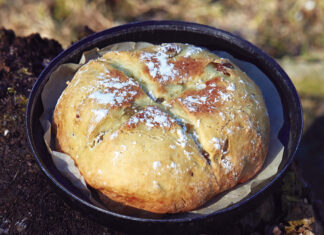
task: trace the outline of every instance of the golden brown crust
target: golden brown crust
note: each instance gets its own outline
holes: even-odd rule
[[[269,139],[269,120],[261,92],[257,87],[240,69],[230,62],[200,48],[182,44],[164,44],[135,51],[107,52],[102,58],[90,62],[80,68],[60,98],[54,112],[54,127],[56,131],[56,143],[57,149],[68,154],[72,157],[88,184],[97,189],[111,199],[129,206],[156,213],[173,213],[195,209],[217,194],[251,178],[260,170],[267,154]]]
[[[228,95],[224,85],[221,82],[219,77],[215,77],[206,82],[205,88],[198,90],[188,90],[184,92],[180,96],[170,102],[177,102],[187,111],[185,112],[191,113],[195,115],[201,115],[211,113],[222,106],[224,102],[221,98],[221,95]]]

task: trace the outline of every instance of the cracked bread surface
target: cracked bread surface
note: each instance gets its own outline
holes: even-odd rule
[[[185,44],[167,43],[131,51],[110,51],[99,58],[91,61],[81,67],[63,92],[57,103],[54,113],[53,121],[56,138],[56,149],[71,156],[88,184],[101,192],[111,199],[126,205],[156,213],[174,213],[192,210],[200,206],[217,194],[250,179],[260,170],[267,155],[270,127],[267,111],[261,92],[254,82],[233,63],[201,48]]]

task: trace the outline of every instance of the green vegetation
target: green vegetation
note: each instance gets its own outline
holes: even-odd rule
[[[56,39],[66,47],[73,41],[80,39],[80,31],[85,25],[95,31],[99,31],[114,26],[133,21],[153,19],[158,20],[180,20],[196,22],[221,28],[241,35],[262,48],[272,55],[278,58],[287,55],[293,56],[310,53],[314,50],[323,49],[324,43],[324,2],[320,0],[262,0],[258,1],[246,0],[220,0],[216,1],[208,0],[116,0],[52,0],[39,1],[33,0],[14,0],[6,1],[0,0],[0,25],[14,29],[17,34],[29,34],[33,32],[38,32],[43,36]]]

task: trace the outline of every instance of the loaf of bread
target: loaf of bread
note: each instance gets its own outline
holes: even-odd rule
[[[129,206],[156,213],[174,213],[192,210],[202,205],[215,195],[252,178],[261,168],[267,155],[269,140],[269,118],[261,92],[254,82],[232,62],[219,57],[205,49],[186,44],[167,43],[131,51],[110,51],[98,59],[92,60],[79,69],[58,100],[54,113],[53,122],[57,150],[66,153],[72,157],[88,185],[96,189],[111,199]]]

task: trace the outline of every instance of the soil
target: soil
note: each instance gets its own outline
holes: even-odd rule
[[[27,37],[16,37],[13,31],[0,28],[0,155],[0,218],[0,234],[123,234],[112,227],[105,227],[91,220],[84,214],[70,207],[50,186],[46,177],[41,171],[28,146],[25,130],[25,112],[27,100],[33,84],[42,70],[62,49],[61,45],[56,41],[42,38],[36,33]],[[224,226],[223,230],[206,231],[206,234],[279,234],[293,234],[303,232],[321,232],[321,225],[311,203],[311,189],[305,186],[296,174],[294,165],[288,171],[277,190],[272,194],[259,206],[238,221],[233,221]]]
[[[31,90],[33,84],[42,70],[50,60],[54,58],[62,49],[61,45],[57,42],[53,40],[43,39],[37,34],[30,35],[29,37],[16,37],[13,31],[0,29],[0,111],[1,115],[0,138],[0,152],[1,156],[0,161],[1,168],[0,169],[0,234],[14,234],[18,233],[27,234],[76,234],[81,232],[89,234],[97,234],[112,231],[97,224],[83,216],[77,211],[71,209],[52,189],[49,185],[47,179],[38,166],[28,146],[25,131],[25,113],[27,98]]]

